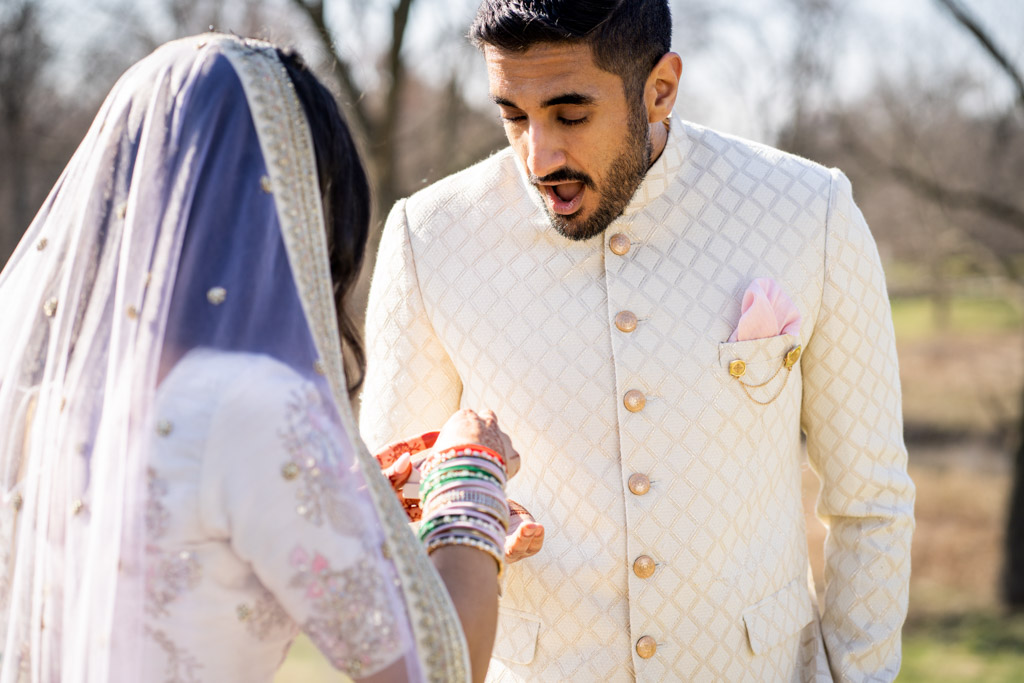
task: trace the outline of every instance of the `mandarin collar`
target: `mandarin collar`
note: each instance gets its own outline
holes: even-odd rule
[[[687,139],[681,123],[670,114],[668,120],[668,134],[665,146],[662,152],[648,170],[636,191],[620,217],[629,217],[636,214],[662,194],[672,183],[685,162],[684,144]]]

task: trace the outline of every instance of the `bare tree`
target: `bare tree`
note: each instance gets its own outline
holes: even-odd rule
[[[822,103],[812,101],[815,97],[832,90],[834,62],[836,53],[835,46],[846,10],[845,6],[833,0],[786,0],[786,6],[792,17],[796,33],[786,67],[787,81],[791,101],[789,122],[779,133],[777,143],[780,148],[799,154],[805,154],[814,147],[813,136],[818,128],[810,124],[815,111],[820,110]]]
[[[415,0],[397,0],[392,7],[390,40],[385,49],[384,88],[381,98],[383,105],[375,110],[356,84],[351,63],[339,50],[325,16],[325,3],[321,0],[293,0],[293,4],[308,18],[325,53],[330,55],[331,63],[328,73],[332,74],[342,94],[342,106],[355,135],[362,140],[369,157],[379,211],[391,205],[400,195],[396,173],[396,132],[401,112],[400,103],[406,81],[407,70],[402,54],[410,12]]]
[[[983,49],[1012,82],[1016,91],[1017,105],[1024,112],[1024,79],[1012,61],[1000,47],[989,33],[973,15],[970,11],[957,0],[935,0],[939,5],[949,11],[958,24],[975,38]]]
[[[1019,284],[1024,284],[1024,274],[1013,250],[1007,248],[1012,238],[1024,236],[1024,205],[1019,204],[1019,177],[1024,165],[1024,132],[1020,124],[1024,117],[1024,81],[1019,70],[994,37],[960,0],[935,0],[936,4],[951,17],[964,33],[973,38],[983,52],[1011,83],[1015,93],[1011,110],[1002,116],[962,123],[958,136],[947,121],[942,140],[931,140],[933,150],[945,148],[950,157],[940,164],[921,163],[921,141],[912,116],[899,117],[904,123],[886,152],[877,151],[855,132],[859,128],[848,121],[841,127],[844,146],[870,168],[948,213],[973,216],[971,220],[962,222],[962,227],[974,243],[986,247],[992,259],[1000,265],[1005,276]],[[1024,396],[1018,413],[1017,444],[1014,454],[1014,470],[1004,545],[1002,592],[1004,603],[1011,611],[1024,611]],[[986,150],[969,149],[960,141],[965,139],[974,144],[987,138],[991,141]]]
[[[889,163],[887,169],[892,178],[927,199],[948,207],[970,211],[1024,233],[1024,208],[1015,201],[996,196],[987,191],[950,186],[941,180],[899,163]],[[1002,594],[1005,605],[1012,611],[1024,611],[1024,391],[1018,420],[1018,444],[1014,454],[1014,470],[1004,543],[1004,564],[1002,578]],[[983,51],[1011,82],[1015,91],[1015,108],[1018,115],[1024,114],[1024,79],[1019,71],[992,35],[960,0],[936,0],[937,4],[949,13],[958,25],[977,42]],[[1007,275],[1019,282],[1024,282],[1024,276],[1016,262],[997,248],[996,255]],[[1005,136],[1007,120],[993,130],[996,136]],[[1003,146],[1001,153],[1006,154],[1018,151]],[[1007,196],[1018,197],[1017,192]]]
[[[1024,611],[1024,391],[1022,393],[1018,433],[1019,442],[1014,455],[1014,471],[1004,544],[1005,554],[1002,591],[1004,602],[1013,611]],[[981,193],[958,193],[927,179],[910,178],[920,190],[940,199],[964,205],[1024,232],[1024,208]],[[948,10],[961,27],[972,35],[1013,84],[1016,92],[1016,107],[1019,113],[1024,114],[1024,81],[1020,72],[996,42],[967,9],[955,0],[935,0]],[[1024,281],[1024,274],[1008,264],[1008,269],[1018,281]]]
[[[8,180],[7,196],[10,207],[6,229],[0,231],[0,262],[4,261],[29,221],[35,206],[30,190],[30,181],[33,149],[28,129],[33,116],[33,108],[41,81],[41,75],[53,53],[44,38],[40,6],[33,0],[19,0],[0,12],[0,120],[4,173]]]

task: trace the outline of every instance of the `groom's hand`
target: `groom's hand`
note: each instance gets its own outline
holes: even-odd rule
[[[543,545],[545,531],[543,525],[536,522],[531,513],[518,503],[510,499],[508,503],[510,512],[510,523],[505,544],[505,559],[507,563],[513,563],[531,556],[540,551]]]

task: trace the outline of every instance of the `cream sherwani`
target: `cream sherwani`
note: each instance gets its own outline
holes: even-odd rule
[[[666,146],[625,211],[599,238],[573,243],[551,229],[540,198],[508,149],[395,205],[385,229],[372,285],[367,323],[369,365],[360,428],[371,449],[408,433],[435,428],[460,406],[494,409],[523,457],[523,470],[509,485],[509,495],[526,506],[548,530],[542,553],[508,567],[491,679],[498,681],[741,681],[892,680],[900,665],[900,631],[907,607],[914,487],[906,473],[897,364],[889,305],[876,247],[842,173],[775,150],[675,120]],[[804,316],[800,335],[728,343],[747,284],[759,276],[777,279]],[[828,527],[825,601],[821,615],[807,585],[808,561],[801,499],[802,431],[806,434],[807,456],[824,484],[817,511]],[[790,371],[784,367],[785,355],[800,344],[804,353]]]

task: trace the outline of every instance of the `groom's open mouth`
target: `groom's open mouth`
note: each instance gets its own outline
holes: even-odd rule
[[[579,181],[556,183],[541,183],[539,186],[544,194],[553,213],[561,215],[571,215],[579,210],[586,188],[585,184]]]

